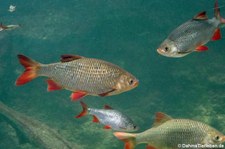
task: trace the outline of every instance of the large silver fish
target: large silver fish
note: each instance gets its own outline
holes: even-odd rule
[[[8,107],[1,102],[0,103],[0,114],[4,115],[7,118],[13,123],[15,124],[16,128],[23,132],[29,141],[35,145],[43,149],[76,149],[80,148],[76,145],[67,141],[58,133],[53,129],[42,123],[16,111]]]
[[[214,15],[215,15],[212,19],[208,19],[207,15],[206,17],[206,12],[202,12],[197,15],[192,19],[188,21],[181,25],[173,31],[170,34],[162,43],[157,50],[158,53],[164,56],[171,57],[182,57],[193,52],[198,51],[204,51],[208,49],[208,48],[204,45],[211,40],[217,40],[221,38],[220,29],[221,26],[225,24],[225,19],[220,16],[220,11],[218,7],[218,3],[219,2],[215,1]]]
[[[77,100],[87,95],[109,96],[121,93],[130,90],[134,88],[138,85],[138,80],[131,74],[119,67],[111,63],[105,61],[92,58],[87,58],[75,55],[61,55],[61,62],[49,64],[41,64],[32,60],[27,57],[23,55],[18,55],[19,60],[21,64],[25,67],[25,71],[16,81],[16,85],[22,85],[26,83],[39,76],[45,76],[49,77],[48,81],[48,91],[63,89],[66,89],[72,91],[71,98],[73,100]]]
[[[88,108],[86,104],[85,103],[81,101],[80,103],[81,103],[83,110],[80,114],[75,117],[78,118],[79,118],[88,114],[93,115],[93,122],[99,122],[105,126],[104,128],[106,129],[110,129],[110,128],[114,130],[121,131],[134,131],[138,130],[138,128],[130,118],[124,114],[118,111],[113,109],[110,107],[106,105],[104,108],[105,109],[100,109]]]
[[[114,135],[119,139],[125,142],[125,149],[133,149],[137,144],[146,143],[148,149],[178,149],[182,148],[197,149],[196,145],[199,145],[198,148],[203,147],[207,145],[214,146],[213,148],[219,148],[223,147],[223,143],[225,142],[225,136],[221,133],[215,129],[206,124],[200,122],[187,119],[173,119],[169,116],[163,113],[158,112],[156,116],[154,124],[152,128],[140,133],[133,133],[115,132]],[[184,145],[194,145],[188,147]]]

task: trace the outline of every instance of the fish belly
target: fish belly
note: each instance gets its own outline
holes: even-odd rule
[[[88,67],[83,67],[74,61],[70,62],[64,63],[58,63],[50,64],[42,66],[41,67],[39,74],[43,76],[46,76],[53,80],[58,84],[64,88],[68,90],[75,91],[79,90],[88,92],[90,94],[99,94],[107,92],[111,90],[113,85],[115,85],[112,79],[106,75],[100,73],[96,73],[95,70],[92,69]]]

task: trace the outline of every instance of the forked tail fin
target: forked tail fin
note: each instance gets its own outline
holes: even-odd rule
[[[115,132],[114,134],[117,138],[125,143],[124,149],[134,149],[134,148],[136,144],[135,137],[137,136],[135,134],[120,132]]]
[[[38,75],[37,76],[37,71],[40,67],[40,64],[37,62],[36,62],[33,60],[23,55],[18,55],[18,57],[20,64],[24,66],[25,70],[17,79],[15,84],[18,86],[21,85],[25,84],[30,81],[37,77]]]
[[[218,5],[218,0],[215,0],[214,10],[214,14],[217,19],[220,20],[221,24],[223,24],[224,26],[225,22],[225,18],[223,18],[220,14],[220,9]]]
[[[83,109],[81,113],[80,114],[75,117],[78,118],[79,118],[84,116],[88,114],[88,108],[86,104],[84,102],[80,101],[80,103]]]

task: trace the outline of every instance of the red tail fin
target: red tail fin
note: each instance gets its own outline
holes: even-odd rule
[[[217,19],[220,20],[221,23],[224,24],[225,24],[225,19],[222,17],[221,17],[220,13],[220,9],[218,5],[218,0],[215,0],[214,10],[214,14]]]
[[[78,118],[79,118],[84,116],[88,114],[88,108],[86,104],[84,102],[80,101],[80,105],[81,104],[83,109],[81,113],[80,114],[75,117]]]
[[[18,77],[15,84],[17,85],[21,85],[25,84],[30,81],[37,77],[37,71],[40,67],[40,64],[23,55],[18,55],[19,62],[24,66],[25,70],[22,75]]]
[[[120,132],[115,132],[114,134],[116,137],[124,142],[125,142],[125,144],[124,149],[134,149],[135,145],[136,145],[135,138],[136,135],[135,134]]]

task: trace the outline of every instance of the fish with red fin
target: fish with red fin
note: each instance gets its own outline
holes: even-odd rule
[[[48,91],[58,90],[63,89],[69,90],[73,92],[71,95],[71,99],[75,101],[87,95],[104,96],[108,96],[118,94],[132,89],[137,87],[139,81],[131,74],[118,66],[108,62],[101,60],[92,58],[88,58],[76,55],[61,55],[61,62],[48,64],[42,64],[35,61],[23,55],[18,55],[19,62],[24,66],[25,70],[22,74],[16,81],[15,85],[22,85],[27,83],[39,76],[45,76],[49,78],[47,81],[48,85]]]
[[[211,40],[217,40],[221,39],[221,36],[220,29],[225,23],[225,19],[221,17],[220,12],[220,10],[218,6],[218,1],[216,0],[215,3],[214,13],[214,17],[212,19],[208,19],[208,18],[205,11],[200,13],[190,20],[181,25],[170,33],[168,37],[163,41],[157,50],[158,53],[164,56],[169,57],[174,57],[176,58],[185,56],[191,53],[196,51],[200,52],[208,50],[208,47],[204,45],[209,42]]]
[[[220,145],[224,143],[225,141],[225,135],[224,135],[215,129],[208,125],[201,122],[191,120],[187,119],[174,119],[164,113],[158,112],[156,115],[155,121],[152,128],[140,133],[135,133],[115,132],[114,134],[117,138],[125,142],[125,149],[134,149],[137,144],[139,144],[143,143],[147,144],[147,149],[178,149],[182,147],[178,145],[185,144],[200,145],[204,146],[205,145]]]
[[[93,115],[93,122],[99,123],[103,124],[105,129],[110,129],[118,131],[123,131],[129,132],[138,130],[138,126],[134,124],[134,122],[126,115],[114,109],[107,105],[104,106],[104,109],[100,109],[88,108],[88,107],[85,103],[81,101],[80,103],[81,103],[83,109],[81,113],[75,117],[78,118],[79,118],[84,116],[88,114]]]

